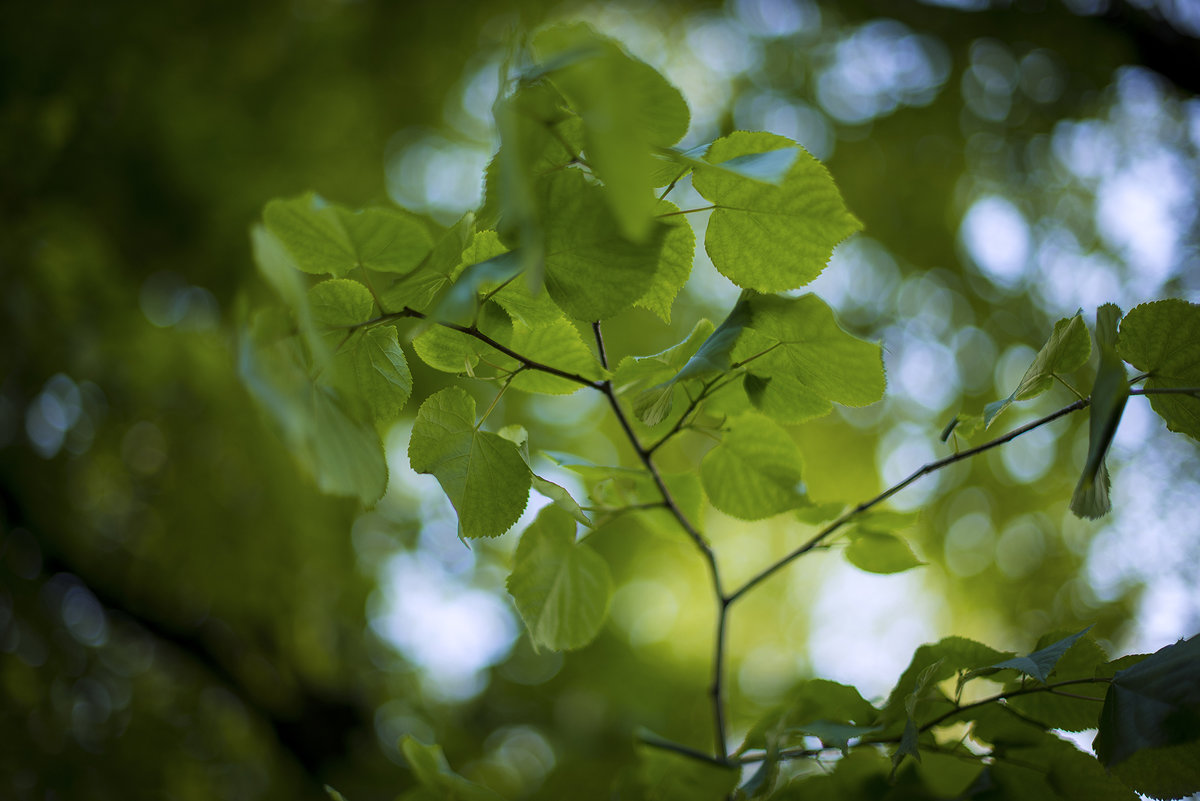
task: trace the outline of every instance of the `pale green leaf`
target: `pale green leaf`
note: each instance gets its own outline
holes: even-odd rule
[[[547,73],[582,120],[588,163],[605,185],[607,202],[622,234],[634,242],[648,242],[654,233],[652,179],[655,165],[652,148],[672,145],[686,133],[690,115],[681,93],[650,66],[629,56],[614,42],[580,23],[546,29],[535,36],[534,45],[543,63],[560,56],[556,68]]]
[[[511,365],[512,361],[476,337],[461,331],[443,325],[431,325],[413,339],[412,346],[421,360],[434,369],[454,374],[472,374],[482,358],[495,365]],[[512,325],[507,315],[494,304],[488,303],[482,308],[477,325],[482,332],[501,344],[508,342],[512,336]]]
[[[642,357],[624,357],[613,374],[614,389],[621,394],[640,391],[649,385],[662,383],[674,377],[714,331],[714,325],[706,319],[701,319],[683,341],[659,353]]]
[[[1031,653],[1026,656],[1019,656],[988,666],[997,669],[1003,669],[1008,668],[1015,669],[1037,680],[1043,684],[1047,683],[1048,677],[1065,653],[1082,637],[1090,630],[1090,626],[1078,632]]]
[[[576,523],[569,513],[552,504],[542,509],[535,520],[524,532],[514,558],[513,570],[507,581],[507,586],[526,625],[534,644],[554,650],[574,649],[588,644],[598,634],[607,614],[612,592],[612,581],[607,563],[589,546],[575,540]]]
[[[575,520],[589,527],[593,525],[576,500],[567,489],[534,473],[530,460],[527,430],[522,425],[513,424],[502,428],[495,433],[516,444],[520,453],[530,470],[532,488],[572,516]]]
[[[346,279],[330,279],[317,284],[308,290],[308,301],[315,324],[323,328],[343,328],[360,324],[369,319],[374,305],[374,301],[367,287],[357,281]]]
[[[431,473],[436,477],[458,513],[461,535],[468,538],[498,536],[508,530],[518,519],[526,506],[530,484],[529,469],[515,444],[493,433],[479,431],[476,427],[476,406],[473,398],[460,388],[450,387],[427,398],[420,408],[413,426],[408,452],[413,469],[420,473]]]
[[[1144,386],[1149,389],[1180,388],[1200,388],[1200,306],[1176,298],[1138,305],[1126,316],[1120,327],[1119,355],[1140,371],[1150,374]],[[1181,432],[1200,441],[1200,397],[1180,394],[1150,395],[1150,406],[1162,417],[1170,430]]]
[[[1014,390],[1007,398],[986,405],[984,415],[984,427],[988,427],[1013,402],[1027,400],[1040,395],[1052,386],[1055,377],[1063,378],[1086,363],[1091,351],[1091,340],[1080,312],[1072,317],[1061,319],[1056,323],[1050,336],[1042,347]]]
[[[707,453],[701,464],[701,476],[705,490],[714,506],[729,515],[746,520],[762,519],[808,504],[802,482],[802,462],[799,449],[786,430],[767,418],[752,412],[731,420],[720,444]]]
[[[380,499],[386,489],[388,474],[381,441],[374,429],[348,416],[339,402],[325,389],[318,386],[311,390],[312,411],[310,437],[312,456],[310,466],[314,469],[320,490],[332,494],[358,497],[364,504],[371,505]]]
[[[916,557],[908,543],[904,540],[892,534],[860,529],[850,533],[850,543],[844,552],[848,561],[860,569],[868,572],[880,574],[890,574],[900,572],[926,564]]]
[[[298,198],[272,200],[264,211],[265,226],[279,238],[295,260],[299,269],[309,273],[341,276],[358,267],[384,272],[406,273],[416,268],[429,253],[433,244],[428,228],[416,217],[393,209],[373,208],[356,212],[328,203],[317,195],[310,193]]]
[[[540,205],[544,222],[545,262],[545,285],[552,299],[569,315],[579,320],[596,321],[610,317],[628,308],[647,293],[653,284],[667,234],[679,228],[654,221],[643,242],[633,242],[624,237],[605,201],[602,188],[592,183],[577,169],[564,169],[546,176],[538,184]]]
[[[836,245],[863,226],[849,212],[832,178],[823,165],[806,152],[800,150],[781,185],[773,185],[726,170],[697,171],[693,178],[694,189],[716,206],[708,222],[704,246],[717,269],[737,285],[763,292],[776,292],[797,288],[815,279],[822,271]],[[715,164],[797,146],[790,139],[766,133],[736,132],[713,143],[704,159]]]
[[[600,368],[595,356],[584,342],[577,327],[564,317],[560,316],[551,323],[532,327],[520,322],[514,322],[510,346],[516,352],[538,363],[593,379],[599,376]],[[522,391],[549,394],[569,394],[581,388],[581,383],[535,370],[524,370],[514,377],[511,386]],[[517,363],[511,362],[514,369]]]
[[[358,397],[367,403],[373,418],[378,422],[389,422],[398,417],[412,393],[413,382],[406,358],[400,345],[398,332],[393,326],[377,326],[354,334],[346,348],[338,352],[338,358],[342,358],[343,352],[348,352],[351,356]]]
[[[666,323],[670,323],[672,304],[690,276],[695,250],[695,234],[691,225],[684,216],[678,214],[678,207],[667,201],[661,201],[656,209],[668,231],[663,240],[658,262],[650,288],[634,305],[651,311]]]

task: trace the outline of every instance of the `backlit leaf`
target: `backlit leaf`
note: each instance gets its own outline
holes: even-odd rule
[[[1120,325],[1119,355],[1140,371],[1151,374],[1144,385],[1147,389],[1200,387],[1200,306],[1176,298],[1139,305],[1131,310]],[[1174,394],[1150,395],[1151,406],[1164,420],[1170,430],[1182,432],[1200,441],[1200,397]]]
[[[706,455],[701,464],[701,477],[706,491],[714,506],[729,515],[746,520],[760,520],[808,504],[802,481],[802,463],[800,451],[788,432],[767,418],[750,412],[731,420],[721,442]]]
[[[594,639],[605,619],[612,593],[612,585],[608,564],[589,546],[575,540],[576,521],[565,511],[552,505],[544,508],[522,535],[507,586],[528,629],[534,644],[554,650],[574,649],[586,645]]]
[[[1120,421],[1129,395],[1128,379],[1122,362],[1116,353],[1117,327],[1122,313],[1114,304],[1105,304],[1098,309],[1096,334],[1100,353],[1100,362],[1089,409],[1089,449],[1085,465],[1071,500],[1070,510],[1079,517],[1094,519],[1107,514],[1111,507],[1109,496],[1109,475],[1104,460]]]
[[[695,190],[716,206],[708,222],[704,246],[717,269],[737,285],[763,292],[776,292],[797,288],[815,279],[823,270],[835,246],[863,226],[849,212],[832,178],[823,165],[805,151],[799,152],[780,186],[725,171],[699,171],[692,177]],[[793,141],[768,133],[736,132],[713,143],[704,159],[714,164],[796,147]]]
[[[916,557],[908,543],[904,540],[892,534],[859,529],[850,535],[850,543],[845,552],[846,559],[860,569],[871,573],[888,574],[900,572],[926,564]]]
[[[1056,323],[1050,337],[1042,347],[1016,387],[1009,397],[989,404],[985,407],[984,424],[987,428],[1013,402],[1030,399],[1039,395],[1051,387],[1056,376],[1061,378],[1085,364],[1091,352],[1091,342],[1081,312],[1072,317],[1060,320]]]
[[[476,406],[473,398],[460,388],[450,387],[427,398],[420,408],[413,426],[408,452],[413,469],[420,473],[431,473],[436,477],[458,513],[461,535],[468,538],[498,536],[508,530],[518,519],[526,506],[530,485],[529,470],[515,444],[493,433],[476,429]]]

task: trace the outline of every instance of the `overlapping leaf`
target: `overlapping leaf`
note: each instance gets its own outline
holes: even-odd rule
[[[731,420],[720,444],[710,450],[701,463],[701,477],[708,496],[716,508],[739,519],[758,520],[808,504],[802,481],[802,461],[800,450],[786,430],[762,415],[747,413]]]
[[[622,235],[636,242],[647,242],[654,236],[652,178],[654,167],[654,149],[673,145],[686,133],[690,115],[681,93],[650,66],[628,55],[613,41],[601,36],[586,25],[574,24],[545,29],[535,37],[534,46],[543,63],[552,62],[546,73],[582,120],[589,165],[606,186],[605,198]]]
[[[1027,400],[1037,396],[1049,389],[1056,377],[1063,378],[1086,363],[1091,351],[1091,342],[1081,312],[1072,317],[1060,320],[1055,324],[1052,334],[1042,347],[1014,390],[1007,398],[989,404],[985,407],[984,418],[985,427],[989,426],[998,416],[1014,402]]]
[[[522,535],[507,586],[527,627],[534,644],[554,650],[574,649],[588,644],[598,633],[605,619],[612,593],[612,582],[607,563],[590,546],[575,541],[576,522],[567,511],[552,505],[544,508]]]
[[[763,292],[776,292],[797,288],[815,279],[822,271],[837,244],[861,228],[861,223],[850,214],[827,169],[807,152],[798,152],[783,182],[777,186],[727,170],[698,170],[693,177],[694,189],[716,206],[709,220],[704,246],[717,269],[739,286]],[[713,143],[704,159],[714,164],[796,147],[793,141],[768,133],[736,132]]]
[[[432,248],[432,238],[426,225],[413,215],[393,209],[373,208],[357,212],[329,203],[313,192],[299,197],[270,201],[264,212],[265,226],[282,242],[294,259],[298,268],[308,273],[341,276],[358,267],[389,273],[407,273],[416,268]]]
[[[1071,511],[1079,517],[1094,519],[1107,514],[1111,507],[1109,496],[1110,479],[1104,460],[1120,421],[1129,395],[1128,379],[1123,365],[1116,352],[1117,340],[1117,327],[1122,313],[1114,304],[1105,304],[1098,309],[1096,337],[1100,352],[1100,364],[1092,392],[1089,410],[1089,448],[1084,468],[1073,494],[1070,505]]]
[[[410,461],[415,472],[434,474],[459,514],[460,534],[466,538],[498,536],[508,530],[519,518],[527,503],[530,486],[529,470],[514,443],[495,434],[477,430],[475,400],[460,388],[450,387],[431,396],[422,404],[414,423],[408,449]]]
[[[1139,305],[1131,310],[1120,325],[1119,355],[1139,370],[1149,374],[1145,384],[1147,389],[1200,387],[1200,306],[1176,298]],[[1164,420],[1170,430],[1182,432],[1200,441],[1200,397],[1175,394],[1150,395],[1151,406]]]

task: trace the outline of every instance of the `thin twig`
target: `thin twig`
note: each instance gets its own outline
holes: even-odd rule
[[[965,450],[926,464],[901,481],[869,500],[859,504],[836,519],[805,543],[759,573],[730,595],[728,601],[733,603],[754,587],[799,557],[815,548],[852,519],[896,494],[925,475],[930,474],[950,465],[996,447],[1050,422],[1086,407],[1090,404],[1090,399],[1081,399],[1046,416],[1018,428],[979,446]]]
[[[592,326],[594,335],[597,345],[597,352],[602,366],[606,371],[609,366],[605,347],[602,334],[600,321],[593,321]]]
[[[672,741],[647,735],[643,735],[638,738],[644,745],[662,750],[674,752],[695,760],[722,767],[730,767],[730,762],[719,759],[711,755]]]

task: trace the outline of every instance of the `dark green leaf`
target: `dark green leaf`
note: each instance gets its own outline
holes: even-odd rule
[[[984,415],[984,426],[988,427],[1013,402],[1026,400],[1040,395],[1052,386],[1055,376],[1063,377],[1085,364],[1091,352],[1091,342],[1081,312],[1072,317],[1059,320],[1055,325],[1052,333],[1035,358],[1010,396],[1002,400],[987,404]]]
[[[1025,656],[1016,657],[994,664],[988,667],[999,669],[1012,668],[1020,671],[1044,684],[1048,682],[1048,677],[1065,653],[1082,637],[1090,630],[1091,625],[1082,630]]]
[[[440,746],[423,744],[410,735],[405,735],[400,742],[400,749],[410,769],[419,783],[432,792],[433,796],[444,801],[504,801],[494,791],[470,781],[453,771],[450,767]]]

